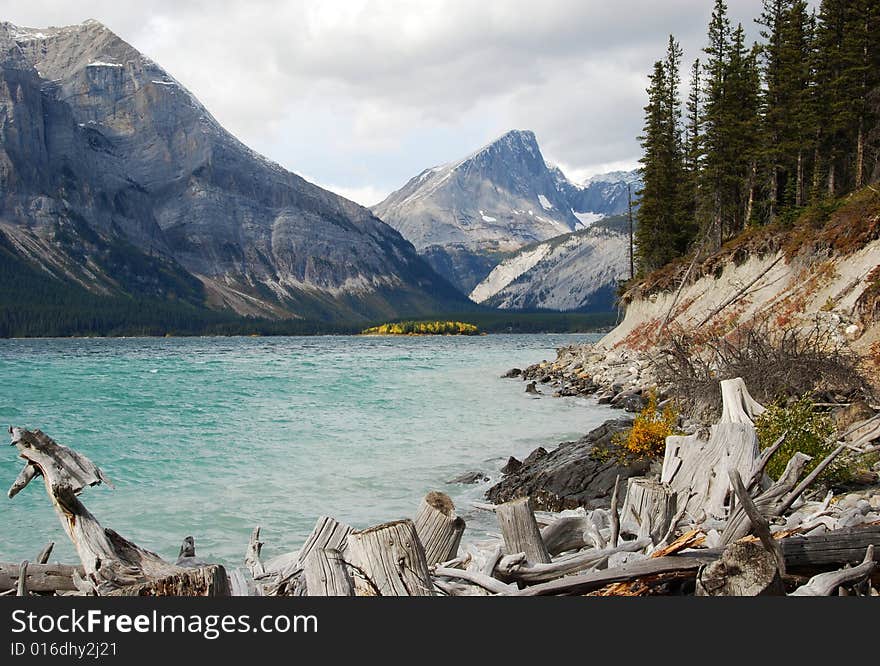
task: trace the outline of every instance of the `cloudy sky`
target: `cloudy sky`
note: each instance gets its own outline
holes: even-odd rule
[[[114,0],[0,0],[0,19],[31,27],[71,24],[94,17],[156,61],[192,91],[227,129],[258,151],[311,180],[369,206],[427,167],[458,159],[511,128],[534,130],[546,157],[576,180],[599,172],[636,166],[647,72],[663,54],[668,33],[676,34],[688,60],[700,54],[712,0],[344,0],[169,0],[133,2]],[[754,38],[761,0],[729,0],[733,21],[742,21]]]

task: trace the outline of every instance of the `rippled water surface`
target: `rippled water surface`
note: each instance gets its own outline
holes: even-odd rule
[[[555,347],[595,338],[587,335],[494,335],[479,337],[362,338],[358,337],[0,340],[0,423],[40,429],[91,457],[115,483],[115,490],[102,486],[86,489],[80,497],[100,521],[140,544],[173,559],[184,536],[194,534],[199,555],[232,564],[241,562],[251,528],[262,524],[267,557],[299,546],[320,514],[332,515],[357,527],[414,514],[419,499],[431,488],[450,492],[468,523],[471,538],[492,529],[491,518],[471,507],[488,486],[445,485],[445,480],[467,470],[482,470],[495,479],[506,457],[580,436],[605,418],[604,409],[586,400],[527,397],[520,381],[499,379],[504,370],[554,356]],[[55,560],[76,560],[38,479],[12,500],[0,498],[0,561],[32,560],[47,541],[57,542]],[[22,468],[13,448],[3,447],[0,457],[0,485],[5,491]]]

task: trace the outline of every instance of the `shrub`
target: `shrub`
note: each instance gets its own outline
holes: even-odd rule
[[[825,393],[831,398],[835,395],[871,397],[872,389],[862,373],[860,358],[837,339],[835,331],[817,321],[811,327],[790,325],[777,330],[766,318],[740,326],[728,335],[706,341],[689,334],[672,335],[661,349],[656,367],[661,384],[665,384],[678,405],[690,415],[710,419],[721,414],[720,380],[741,377],[751,393],[761,404],[770,404],[808,394]]]
[[[807,394],[786,404],[780,403],[773,404],[757,418],[756,425],[760,448],[766,449],[785,433],[787,437],[767,465],[767,473],[774,479],[778,480],[792,456],[798,451],[813,457],[806,467],[803,476],[810,472],[829,454],[836,448],[832,439],[835,429],[832,419],[826,414],[815,411],[811,395]],[[831,483],[845,482],[850,476],[846,464],[837,458],[818,478]]]
[[[625,452],[635,458],[647,458],[659,456],[664,453],[666,437],[677,433],[676,427],[678,419],[678,413],[671,403],[662,410],[658,409],[656,394],[652,392],[649,396],[647,405],[635,418],[630,430],[615,436],[614,443],[619,445]]]

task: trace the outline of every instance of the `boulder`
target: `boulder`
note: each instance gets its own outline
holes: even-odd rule
[[[518,497],[530,496],[538,509],[556,511],[583,506],[589,508],[608,506],[617,474],[623,479],[646,474],[650,467],[650,461],[644,460],[622,463],[618,457],[619,449],[612,441],[615,434],[627,430],[632,424],[632,418],[621,418],[607,421],[577,441],[563,443],[549,453],[537,448],[517,470],[507,473],[503,479],[488,490],[485,496],[494,503],[502,503]]]
[[[518,368],[512,368],[500,377],[503,378],[516,378],[522,375],[523,371]]]
[[[506,464],[500,469],[503,474],[511,474],[516,472],[523,466],[523,462],[519,461],[516,457],[511,456],[508,460]]]
[[[470,485],[489,481],[489,477],[481,471],[470,471],[461,474],[453,478],[446,481],[447,484],[455,484]]]

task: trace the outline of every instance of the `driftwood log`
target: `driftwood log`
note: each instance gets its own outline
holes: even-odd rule
[[[503,557],[497,566],[497,570],[507,578],[531,585],[548,581],[596,567],[604,562],[614,553],[635,552],[643,550],[651,544],[650,538],[646,537],[628,542],[622,542],[617,548],[595,549],[588,549],[572,555],[561,558],[549,563],[533,563],[516,555]]]
[[[846,568],[836,571],[819,574],[810,579],[807,583],[794,591],[791,596],[830,596],[843,584],[860,582],[870,576],[877,564],[874,558],[874,545],[869,545],[862,563],[856,567]]]
[[[57,591],[76,591],[73,579],[73,574],[76,570],[80,576],[84,576],[84,570],[81,566],[77,567],[63,564],[44,564],[30,563],[27,568],[26,575],[26,584],[28,591],[45,594]],[[16,589],[18,584],[20,568],[19,564],[0,563],[0,592]]]
[[[576,516],[567,516],[558,519],[552,523],[540,530],[540,536],[549,554],[554,556],[567,551],[579,550],[589,545],[584,536],[589,527],[589,522],[586,517]]]
[[[101,470],[85,456],[57,443],[39,430],[33,432],[18,428],[10,428],[12,442],[26,464],[7,494],[12,498],[38,476],[43,476],[47,493],[66,533],[72,542],[83,566],[84,574],[80,578],[86,582],[86,587],[101,595],[123,590],[139,594],[162,594],[172,589],[179,595],[228,594],[228,585],[218,584],[217,578],[227,579],[223,567],[207,568],[201,572],[183,569],[165,561],[156,554],[142,548],[101,524],[86,508],[78,498],[79,493],[87,487],[110,482]]]
[[[524,552],[526,560],[533,564],[550,564],[551,558],[542,538],[531,505],[530,498],[522,497],[497,506],[496,514],[502,533],[505,554],[510,555]]]
[[[419,507],[414,523],[416,531],[425,549],[426,561],[430,565],[447,562],[456,556],[466,525],[464,520],[456,515],[453,501],[446,493],[432,491],[426,495]]]
[[[406,519],[382,524],[362,530],[355,530],[348,535],[345,559],[352,569],[351,573],[357,596],[433,596],[434,590],[423,547],[419,539],[412,520]]]

